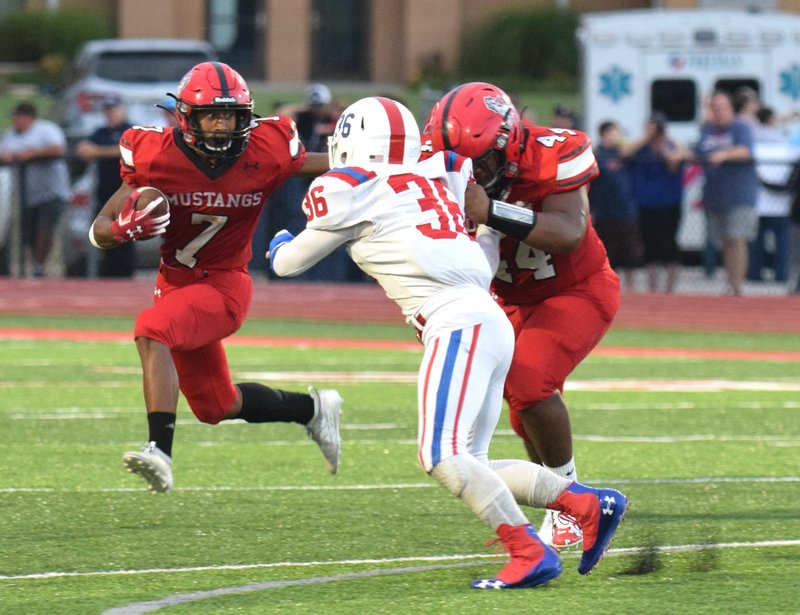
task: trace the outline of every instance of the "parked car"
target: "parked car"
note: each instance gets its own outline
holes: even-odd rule
[[[86,137],[105,122],[100,103],[110,95],[119,96],[126,105],[129,119],[134,125],[166,125],[166,115],[156,105],[162,103],[167,92],[175,92],[179,81],[192,66],[200,62],[216,60],[218,56],[211,44],[205,41],[181,39],[102,39],[87,42],[76,55],[71,65],[67,84],[54,104],[55,119],[62,125],[70,145]]]

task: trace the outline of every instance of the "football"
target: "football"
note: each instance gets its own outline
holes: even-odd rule
[[[154,208],[149,214],[150,218],[157,218],[169,212],[169,201],[167,197],[163,192],[156,188],[147,186],[136,189],[139,195],[134,204],[135,211],[142,211],[155,201],[159,201]]]

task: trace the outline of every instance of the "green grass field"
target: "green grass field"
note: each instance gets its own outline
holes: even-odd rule
[[[605,560],[589,578],[578,575],[576,554],[565,554],[563,577],[541,589],[483,593],[468,589],[471,578],[495,573],[503,563],[484,542],[492,533],[415,465],[415,377],[420,351],[228,345],[234,379],[253,379],[298,391],[310,384],[338,387],[344,398],[342,467],[336,476],[327,476],[319,451],[298,425],[199,424],[182,401],[174,451],[175,491],[154,497],[120,465],[123,451],[143,446],[146,435],[138,357],[131,342],[0,340],[0,613],[18,614],[168,613],[173,614],[443,613],[796,613],[800,554],[800,361],[778,360],[766,351],[800,350],[800,336],[611,331],[600,348],[743,349],[766,352],[754,360],[710,360],[702,356],[638,356],[598,352],[577,369],[568,387],[580,480],[619,488],[631,498],[632,508]],[[241,332],[248,335],[412,340],[408,327],[252,321]],[[128,331],[130,320],[20,317],[0,317],[0,328],[17,327]],[[492,449],[493,457],[522,457],[522,447],[503,419]],[[315,372],[300,380],[287,372]],[[541,511],[530,511],[534,523],[541,521]]]

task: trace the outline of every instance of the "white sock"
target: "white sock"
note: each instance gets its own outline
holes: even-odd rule
[[[574,457],[574,455],[566,464],[557,467],[543,466],[545,467],[556,475],[566,478],[572,481],[577,481],[578,477]]]
[[[497,473],[513,494],[518,503],[529,506],[543,508],[549,503],[555,500],[569,486],[572,481],[555,474],[547,468],[528,461],[518,460],[492,460],[489,465]]]
[[[448,458],[436,465],[430,474],[454,495],[462,500],[472,512],[495,531],[503,523],[515,526],[529,523],[514,497],[502,478],[489,467],[467,454],[459,454]]]

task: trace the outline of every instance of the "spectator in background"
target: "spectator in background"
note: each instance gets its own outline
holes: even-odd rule
[[[705,179],[703,197],[709,238],[715,247],[722,250],[730,295],[740,295],[748,266],[747,243],[755,238],[757,229],[757,215],[755,207],[759,184],[753,159],[753,132],[748,123],[735,115],[731,97],[726,91],[714,91],[709,102],[710,119],[701,126],[699,139],[693,151],[703,168]]]
[[[550,124],[550,128],[575,129],[579,129],[579,124],[577,115],[573,109],[563,103],[555,106],[552,112]]]
[[[588,192],[593,224],[606,249],[611,266],[622,279],[624,287],[632,289],[634,285],[634,270],[641,264],[642,248],[635,205],[632,198],[630,183],[622,152],[620,127],[616,122],[607,121],[600,124],[599,129],[600,142],[594,147],[594,153],[600,172],[599,177],[593,181]]]
[[[663,290],[668,293],[674,292],[680,267],[680,255],[677,243],[677,235],[682,213],[683,186],[682,181],[682,166],[687,153],[683,147],[667,135],[667,120],[663,113],[655,112],[650,117],[640,138],[622,146],[622,153],[626,160],[631,186],[632,197],[637,209],[644,254],[643,260],[647,270],[648,288],[650,292],[658,292],[663,288],[659,279],[662,267],[666,273]]]
[[[792,260],[795,266],[800,270],[800,162],[796,162],[793,168],[792,174],[789,180],[791,205],[790,216],[791,224],[792,248]],[[792,292],[795,294],[800,294],[800,275],[798,275],[795,286]]]
[[[0,161],[17,166],[21,208],[22,249],[30,252],[31,268],[34,278],[46,275],[46,264],[53,247],[55,232],[70,193],[70,186],[68,168],[64,157],[66,153],[66,138],[61,128],[51,121],[39,118],[36,106],[29,102],[21,102],[12,111],[13,126],[5,132],[0,143]]]
[[[333,99],[330,89],[322,83],[312,83],[305,89],[305,104],[289,104],[280,106],[276,113],[292,117],[295,121],[300,139],[308,152],[327,152],[327,138],[332,134],[340,111],[338,102]],[[307,219],[301,207],[306,191],[312,180],[304,177],[290,177],[271,194],[269,206],[265,210],[270,212],[268,216],[262,216],[264,229],[258,233],[258,241],[263,243],[263,247],[254,248],[252,267],[264,270],[265,264],[262,256],[266,250],[266,240],[284,228],[296,235],[306,227]],[[294,279],[304,281],[360,281],[366,278],[347,255],[345,248],[341,246],[330,257]],[[272,278],[278,278],[270,272],[264,272]]]
[[[794,164],[800,156],[798,150],[790,145],[788,139],[776,125],[776,119],[773,110],[767,107],[761,107],[758,112],[759,123],[755,132],[755,145],[754,154],[760,187],[758,191],[756,210],[758,214],[758,229],[756,238],[749,243],[749,263],[747,279],[753,281],[764,281],[763,271],[766,267],[773,270],[775,282],[788,283],[790,262],[790,235],[791,231],[790,212],[792,199],[790,181]],[[774,246],[774,250],[768,250],[768,242]],[[771,234],[772,242],[766,241]]]
[[[131,127],[131,123],[127,120],[126,109],[121,99],[117,96],[110,96],[101,102],[106,124],[95,130],[88,138],[81,141],[76,145],[75,154],[82,161],[96,163],[96,178],[94,198],[94,212],[95,216],[120,185],[120,156],[119,141],[124,131]],[[102,277],[132,277],[136,269],[136,254],[133,241],[120,245],[117,249],[101,251],[98,274]]]
[[[753,131],[757,131],[760,124],[758,116],[758,112],[761,107],[761,103],[757,91],[747,85],[736,89],[733,95],[733,99],[734,111],[738,117],[748,123]]]
[[[166,96],[158,106],[163,111],[163,125],[166,127],[176,127],[178,124],[176,113],[176,101],[172,97]]]

